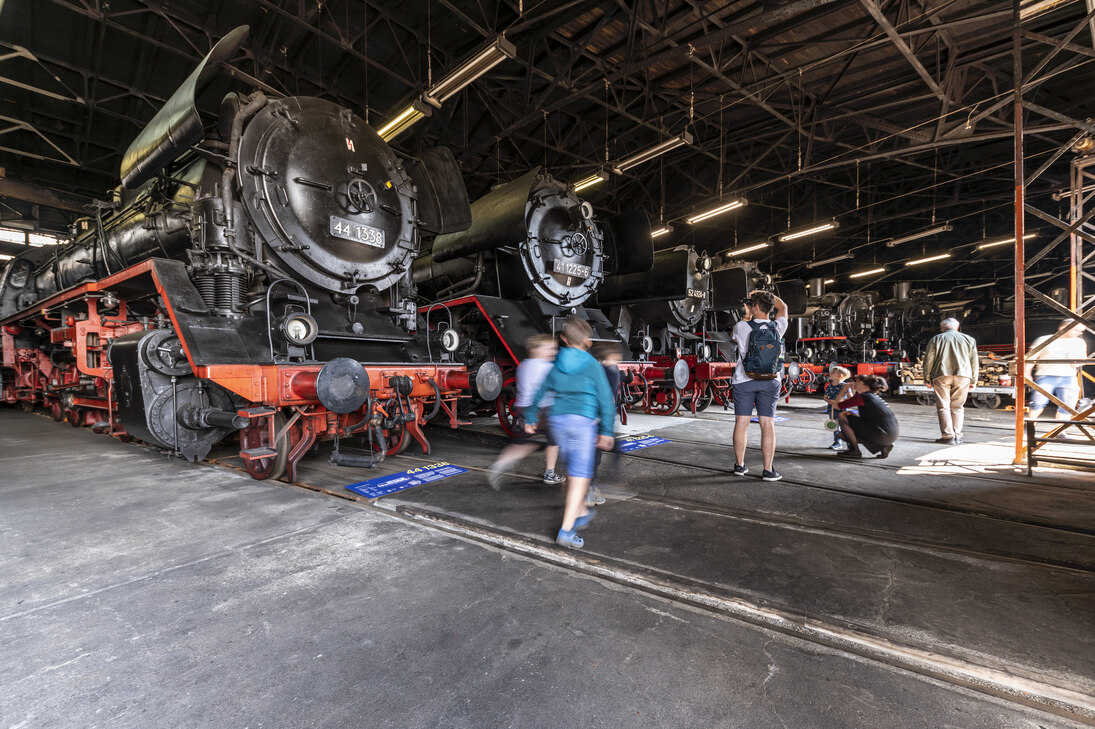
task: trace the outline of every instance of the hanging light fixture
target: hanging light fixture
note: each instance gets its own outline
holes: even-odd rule
[[[793,240],[828,230],[839,228],[839,221],[833,220],[825,223],[815,225],[808,228],[796,231],[789,231],[779,236],[778,241],[783,242]]]
[[[508,58],[514,58],[516,54],[516,47],[501,34],[484,48],[432,86],[408,107],[378,129],[378,133],[384,141],[389,141],[399,135],[418,121],[431,114],[430,107],[440,108],[441,104]]]
[[[755,244],[739,248],[725,251],[723,255],[730,256],[735,256],[767,248],[770,244],[768,241]]]
[[[668,225],[664,225],[657,229],[651,231],[651,238],[655,238],[672,232],[673,228]]]
[[[818,261],[813,261],[806,264],[806,268],[816,268],[825,265],[853,258],[854,254],[850,252]]]
[[[953,226],[949,224],[938,226],[919,231],[899,238],[892,239],[886,243],[887,247],[894,247],[901,244],[945,232],[949,232],[953,231]]]
[[[690,224],[694,224],[729,211],[736,209],[745,205],[748,202],[742,199],[738,199],[698,214],[686,220]]]
[[[574,183],[574,191],[577,192],[584,189],[601,183],[608,179],[608,175],[603,171],[598,171],[598,172],[588,177]]]
[[[944,259],[948,258],[952,255],[949,253],[946,253],[915,260],[909,261],[904,264],[907,266],[912,266]]]
[[[1015,243],[1015,238],[1013,237],[1007,239],[983,243],[977,246],[977,250],[981,250],[1001,246]],[[1024,241],[1036,237],[1037,233],[1033,232],[1023,236]]]
[[[877,268],[871,269],[853,274],[850,275],[850,278],[859,278],[885,272],[887,270],[883,267],[879,267]]]
[[[614,172],[621,174],[625,171],[648,161],[679,147],[693,142],[693,137],[686,132],[681,135],[664,141],[650,148],[615,163],[612,167]]]
[[[823,281],[823,285],[827,285],[835,282],[835,279],[826,279]]]

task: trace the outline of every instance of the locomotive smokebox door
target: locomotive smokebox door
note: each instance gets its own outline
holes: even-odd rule
[[[256,229],[278,257],[303,280],[331,291],[352,292],[367,284],[383,291],[400,281],[418,250],[415,209],[417,193],[404,165],[385,142],[362,119],[326,100],[297,97],[269,102],[248,125],[242,137],[239,156],[240,183]]]

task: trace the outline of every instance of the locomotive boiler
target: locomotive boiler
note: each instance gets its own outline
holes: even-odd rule
[[[471,222],[467,199],[452,153],[439,148],[414,157],[400,157],[354,112],[319,98],[228,94],[211,124],[198,113],[195,99],[247,37],[243,26],[219,41],[126,151],[121,168],[121,186],[79,226],[86,229],[56,251],[38,249],[14,258],[0,274],[0,327],[4,402],[46,406],[56,418],[143,440],[193,459],[203,458],[217,441],[238,430],[243,464],[255,478],[294,476],[296,463],[319,437],[333,438],[336,464],[369,466],[415,439],[429,451],[419,425],[441,408],[455,428],[455,398],[472,388],[482,397],[498,392],[497,369],[472,371],[453,361],[438,361],[417,334],[418,318],[409,271],[424,236],[456,232]],[[375,453],[367,457],[339,453],[338,438],[363,436]]]
[[[608,277],[649,269],[653,253],[649,223],[643,212],[628,213],[608,221],[596,221],[592,206],[578,197],[573,190],[536,167],[512,181],[498,186],[471,205],[471,225],[465,230],[436,237],[430,250],[415,261],[411,272],[422,301],[419,310],[426,318],[434,346],[471,365],[493,361],[503,369],[505,394],[495,404],[504,429],[513,427],[508,408],[512,402],[514,369],[525,355],[525,341],[534,334],[556,334],[566,317],[577,316],[590,322],[595,340],[621,342],[620,337],[598,309],[585,306]]]

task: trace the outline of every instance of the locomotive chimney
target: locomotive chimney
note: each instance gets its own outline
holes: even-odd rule
[[[911,290],[912,282],[897,282],[894,286],[894,299],[898,301],[905,301],[909,299]]]
[[[820,277],[808,279],[809,296],[814,297],[819,297],[823,294],[824,282],[824,278]]]

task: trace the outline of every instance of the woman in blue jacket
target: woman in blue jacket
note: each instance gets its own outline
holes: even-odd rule
[[[614,443],[615,402],[603,367],[588,351],[592,343],[592,329],[585,320],[570,318],[564,324],[562,330],[563,347],[556,358],[554,366],[525,413],[527,432],[534,433],[542,399],[549,391],[556,396],[547,413],[549,427],[567,464],[568,481],[563,521],[556,540],[558,544],[573,548],[582,548],[584,541],[577,531],[590,523],[596,512],[585,505],[586,495],[594,474],[595,449],[612,450]]]

